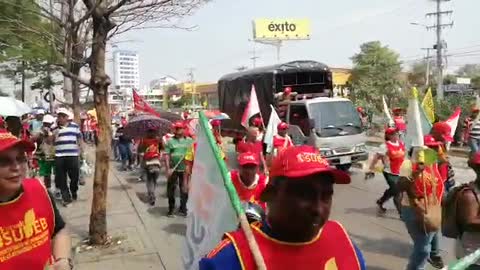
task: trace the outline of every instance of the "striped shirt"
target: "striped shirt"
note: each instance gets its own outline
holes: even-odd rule
[[[476,121],[476,123],[472,123],[472,125],[469,133],[469,137],[475,139],[480,139],[480,121]]]
[[[71,122],[63,127],[59,126],[54,129],[53,132],[55,135],[55,157],[75,156],[79,156],[79,145],[81,137],[81,133],[79,128],[77,124]]]

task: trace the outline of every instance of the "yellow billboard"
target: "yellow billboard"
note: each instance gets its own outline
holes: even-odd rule
[[[310,20],[306,19],[255,19],[253,22],[253,31],[255,40],[306,40],[310,39],[311,27]]]

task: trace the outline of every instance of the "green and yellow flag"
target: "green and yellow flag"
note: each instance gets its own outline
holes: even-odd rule
[[[432,123],[435,121],[435,117],[434,102],[432,93],[431,88],[429,88],[426,93],[421,105],[430,123]]]

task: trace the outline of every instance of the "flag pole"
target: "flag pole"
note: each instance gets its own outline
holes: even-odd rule
[[[251,251],[258,270],[267,270],[266,265],[257,242],[256,241],[249,223],[246,216],[244,209],[241,203],[237,193],[231,181],[229,172],[225,163],[220,154],[220,150],[215,140],[211,130],[208,125],[208,121],[203,111],[199,111],[199,123],[201,126],[201,128],[205,130],[207,139],[210,147],[214,150],[216,161],[220,169],[224,183],[233,207],[240,221],[240,226],[245,234],[249,247]]]

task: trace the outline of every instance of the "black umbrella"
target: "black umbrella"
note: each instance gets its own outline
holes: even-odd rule
[[[162,118],[172,122],[174,122],[182,120],[182,118],[180,114],[178,114],[170,112],[163,110],[157,110],[161,117]]]
[[[170,132],[172,124],[169,120],[152,115],[146,114],[133,117],[124,128],[124,134],[129,137],[134,138],[144,137],[148,130],[152,129],[156,130],[161,134]]]

